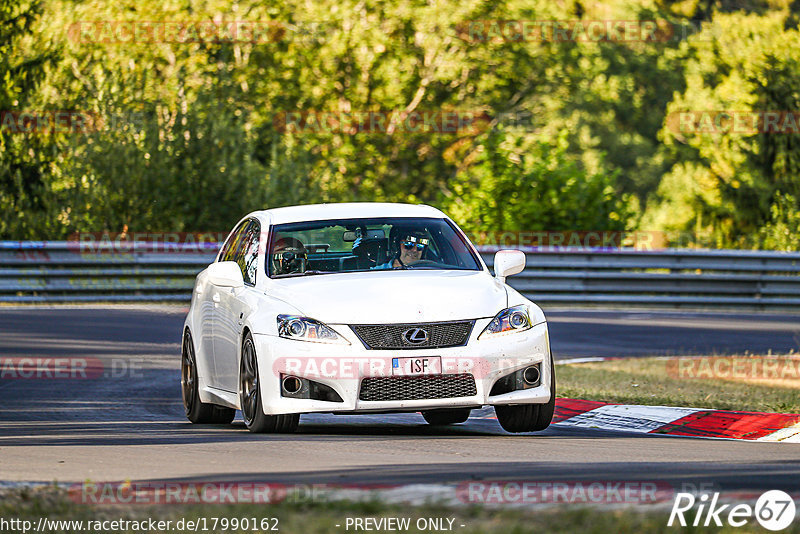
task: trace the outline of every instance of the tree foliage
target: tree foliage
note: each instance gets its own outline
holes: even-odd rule
[[[629,214],[628,199],[617,194],[614,187],[616,175],[608,171],[590,174],[566,152],[568,142],[565,135],[555,140],[533,140],[503,132],[490,135],[483,143],[475,162],[452,183],[452,195],[445,207],[452,216],[459,220],[466,231],[477,232],[490,228],[517,231],[603,230],[624,230]]]
[[[751,131],[747,128],[731,132],[732,124],[721,123],[721,128],[699,126],[685,131],[666,120],[662,132],[664,157],[675,162],[662,179],[657,195],[653,198],[644,223],[669,230],[694,231],[704,240],[717,246],[740,247],[759,246],[759,229],[767,225],[782,224],[781,218],[798,209],[796,199],[800,198],[800,134],[765,131],[764,125]],[[718,112],[722,110],[741,113],[746,117],[757,117],[759,112],[800,112],[800,89],[797,84],[800,74],[800,33],[795,29],[785,29],[790,13],[786,11],[769,11],[764,14],[738,12],[715,14],[712,24],[707,24],[702,32],[687,41],[680,52],[687,57],[686,90],[676,95],[668,108],[668,117],[685,111],[702,112]]]
[[[54,154],[50,141],[26,134],[11,134],[0,128],[0,235],[37,237],[50,230],[56,224],[49,224],[55,213],[46,209],[51,193],[46,176],[50,162]],[[43,8],[41,2],[11,1],[0,3],[0,109],[6,112],[24,110],[27,104],[32,101],[32,94],[43,76],[45,64],[54,58],[54,54],[45,43],[26,55],[19,53],[18,48],[24,39],[29,38]]]
[[[442,207],[468,228],[575,230],[631,229],[695,231],[711,235],[720,246],[754,246],[745,236],[761,236],[764,246],[789,247],[777,237],[794,223],[799,192],[797,135],[682,135],[669,129],[669,114],[686,109],[798,110],[797,9],[780,0],[753,2],[745,12],[732,3],[608,0],[592,3],[521,0],[362,1],[350,0],[281,0],[277,2],[198,0],[6,1],[0,8],[0,111],[74,110],[101,119],[99,127],[83,133],[0,132],[0,238],[58,239],[77,231],[223,231],[248,210],[301,203],[367,200],[425,202]],[[512,39],[496,33],[477,41],[465,30],[472,21],[657,21],[661,38],[651,41]],[[372,112],[401,119],[419,113],[453,112],[480,118],[472,127],[437,132],[394,128],[356,133],[339,129],[296,132],[282,128],[285,113]],[[252,22],[273,25],[267,39],[257,42],[205,38],[187,42],[123,38],[119,22]]]

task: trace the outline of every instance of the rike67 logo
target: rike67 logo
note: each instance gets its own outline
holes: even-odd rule
[[[754,518],[763,528],[773,531],[778,531],[786,528],[794,521],[796,510],[795,503],[790,495],[780,490],[770,490],[761,495],[753,507],[749,504],[719,504],[720,493],[714,493],[712,497],[707,494],[701,494],[698,498],[690,493],[678,493],[675,498],[667,525],[672,527],[677,519],[677,524],[684,527],[688,526],[687,517],[693,526],[723,526],[723,521],[734,527],[740,527],[745,525]],[[692,521],[692,509],[697,506]]]

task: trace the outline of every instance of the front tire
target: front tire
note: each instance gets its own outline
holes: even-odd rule
[[[242,355],[240,365],[240,385],[239,389],[240,403],[243,419],[248,430],[254,433],[291,433],[295,431],[299,422],[299,414],[273,415],[264,414],[260,391],[260,380],[257,356],[251,334],[247,332],[242,347]]]
[[[423,411],[421,413],[426,422],[431,425],[438,426],[448,425],[466,422],[471,412],[471,408],[458,408],[456,409],[442,409]]]
[[[554,366],[551,355],[550,362],[551,381],[550,390],[550,401],[544,404],[535,404],[500,406],[494,406],[498,421],[503,429],[512,433],[539,431],[545,430],[550,424],[553,417],[555,405],[555,384],[556,380],[554,370]]]
[[[193,341],[190,332],[186,330],[182,345],[181,379],[182,397],[186,415],[190,422],[197,424],[230,424],[235,416],[235,409],[203,402],[199,399],[199,386],[197,374],[197,365]]]

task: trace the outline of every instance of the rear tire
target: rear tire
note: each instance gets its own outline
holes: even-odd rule
[[[471,408],[457,408],[455,409],[442,409],[423,411],[421,413],[426,422],[431,425],[438,426],[448,425],[466,422],[471,412]]]
[[[554,370],[554,366],[551,355],[550,368],[551,376],[550,399],[547,403],[543,404],[509,405],[511,406],[494,406],[498,421],[504,430],[514,433],[540,431],[545,430],[550,424],[553,417],[555,405],[555,384],[556,380]]]
[[[186,330],[182,345],[181,379],[182,395],[185,413],[190,422],[197,424],[230,424],[235,416],[235,409],[200,401],[199,393],[195,352],[192,337],[188,329]]]
[[[239,393],[243,419],[249,431],[255,433],[291,433],[295,431],[299,423],[299,414],[273,415],[264,414],[260,391],[260,380],[257,357],[251,334],[247,332],[242,347],[242,355],[240,365],[240,382]]]

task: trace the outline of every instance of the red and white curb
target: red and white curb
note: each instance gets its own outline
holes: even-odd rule
[[[800,443],[800,414],[788,414],[656,406],[626,405],[576,399],[557,398],[553,423],[562,426],[642,433],[707,438],[715,438],[757,441]]]
[[[673,407],[617,404],[576,399],[558,398],[553,423],[559,425],[584,428],[705,438],[711,438],[774,442],[800,443],[800,414],[789,414]],[[623,359],[618,357],[587,357],[554,361],[558,365],[596,362]]]

